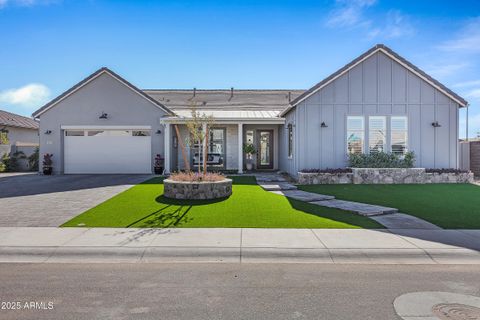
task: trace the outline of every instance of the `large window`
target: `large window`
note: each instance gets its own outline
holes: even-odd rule
[[[350,154],[356,154],[363,153],[364,149],[364,118],[361,116],[348,116],[347,119],[347,152]]]
[[[288,128],[287,126],[288,132],[288,157],[291,158],[293,157],[293,129],[292,124],[288,124]]]
[[[370,116],[369,119],[369,126],[368,131],[369,129],[368,141],[369,153],[373,153],[384,152],[386,149],[386,117],[382,116]]]
[[[391,152],[397,154],[402,155],[407,152],[408,142],[408,124],[407,117],[395,116],[391,116]]]
[[[210,128],[209,131],[208,141],[208,145],[207,166],[210,168],[222,169],[225,168],[225,160],[226,152],[225,154],[226,144],[226,128]],[[201,157],[199,154],[199,142],[195,142],[193,146],[192,158],[193,166],[197,166],[203,163],[203,154]]]

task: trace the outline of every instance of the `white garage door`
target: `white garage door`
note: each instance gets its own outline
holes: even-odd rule
[[[64,130],[64,172],[67,174],[76,174],[87,173],[100,174],[115,173],[119,174],[126,173],[151,173],[151,138],[149,130],[118,130],[78,130]]]

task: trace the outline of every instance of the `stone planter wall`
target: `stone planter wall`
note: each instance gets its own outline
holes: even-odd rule
[[[424,168],[352,168],[352,173],[340,173],[336,174],[328,173],[298,173],[298,184],[347,184],[351,183],[356,184],[419,184],[442,183],[473,183],[473,173],[427,173]]]
[[[330,173],[304,173],[298,172],[298,183],[307,185],[310,184],[349,184],[353,183],[353,173],[334,173],[336,174]]]
[[[168,198],[179,199],[190,199],[199,200],[223,198],[230,196],[232,193],[232,179],[226,179],[216,182],[194,182],[174,181],[170,179],[166,179],[163,181],[164,185],[164,196]]]

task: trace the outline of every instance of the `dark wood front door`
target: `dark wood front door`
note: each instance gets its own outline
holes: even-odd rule
[[[257,130],[257,169],[273,169],[273,165],[274,161],[273,156],[273,130]]]

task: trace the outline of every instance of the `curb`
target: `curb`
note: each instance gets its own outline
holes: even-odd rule
[[[480,264],[480,251],[460,248],[456,249],[308,249],[274,248],[206,247],[0,247],[0,263],[306,263],[329,264]]]

